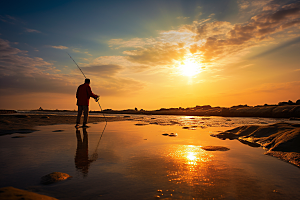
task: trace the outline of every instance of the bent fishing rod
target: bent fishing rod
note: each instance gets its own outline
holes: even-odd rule
[[[68,52],[66,52],[76,65],[81,72],[85,78],[86,79],[87,79],[85,75],[79,66],[76,62],[71,56]],[[105,116],[101,106],[99,102],[100,101],[100,97],[96,99],[95,99],[98,104],[103,115],[105,119],[105,120],[107,124],[107,120]]]

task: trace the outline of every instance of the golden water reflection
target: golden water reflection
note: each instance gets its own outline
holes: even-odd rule
[[[187,183],[189,186],[198,185],[199,183],[208,182],[209,178],[207,176],[207,171],[208,163],[211,162],[214,156],[211,152],[207,152],[202,149],[201,150],[201,146],[187,145],[179,145],[178,148],[168,153],[169,160],[173,163],[171,168],[168,169],[168,173],[169,181],[174,182],[177,184],[183,183]]]

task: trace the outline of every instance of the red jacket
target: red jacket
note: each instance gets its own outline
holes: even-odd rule
[[[80,85],[77,90],[76,95],[77,101],[77,105],[89,105],[89,99],[90,97],[97,98],[98,96],[94,94],[91,90],[90,85],[87,83],[83,83],[85,84]]]

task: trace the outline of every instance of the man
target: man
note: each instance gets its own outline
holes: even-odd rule
[[[84,114],[83,127],[87,127],[88,114],[89,110],[89,101],[90,97],[92,97],[97,100],[99,96],[94,94],[91,90],[90,83],[90,79],[85,79],[85,83],[79,86],[77,90],[76,94],[78,109],[78,113],[77,117],[76,126],[74,127],[79,127],[81,116],[83,111]]]

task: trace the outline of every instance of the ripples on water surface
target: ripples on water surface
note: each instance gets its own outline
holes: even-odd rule
[[[125,116],[129,121],[109,122],[101,138],[101,134],[106,123],[91,124],[90,128],[77,130],[71,125],[58,125],[38,127],[40,131],[24,135],[24,138],[11,138],[20,134],[0,136],[0,187],[12,186],[45,194],[61,199],[203,199],[299,199],[300,173],[299,168],[269,156],[264,155],[264,150],[260,148],[255,148],[244,145],[235,140],[220,140],[209,135],[238,126],[248,124],[268,124],[282,121],[282,119],[242,118],[161,116]],[[39,184],[40,178],[45,175],[55,171],[67,173],[73,176],[73,178],[63,182],[45,186]],[[201,146],[215,145],[229,147],[230,151],[204,151]],[[162,136],[165,133],[178,133],[177,137]]]

